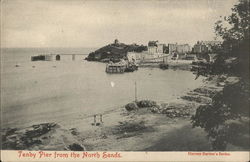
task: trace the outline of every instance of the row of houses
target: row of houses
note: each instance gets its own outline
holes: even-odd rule
[[[165,53],[169,54],[180,53],[182,54],[187,53],[191,51],[191,47],[187,44],[176,44],[178,43],[172,44],[168,44],[168,45],[161,43],[158,42],[160,41],[149,41],[148,44],[148,53],[151,54],[160,54],[158,53],[162,54]]]
[[[157,62],[161,61],[165,58],[170,56],[171,57],[179,57],[179,55],[182,55],[186,57],[186,54],[190,52],[191,52],[191,47],[187,44],[176,44],[178,43],[172,44],[168,44],[168,45],[161,43],[158,41],[149,41],[148,44],[147,49],[149,50],[138,53],[136,52],[128,52],[127,56],[129,61],[134,60],[138,60],[146,62]]]
[[[213,47],[220,46],[221,46],[222,42],[220,41],[197,41],[197,42],[193,47],[193,48],[188,44],[182,44],[174,43],[166,45],[167,44],[160,43],[157,41],[149,41],[148,46],[148,53],[152,54],[163,53],[173,54],[177,53],[177,54],[198,53],[213,53]]]
[[[208,53],[213,53],[214,51],[213,52],[214,47],[216,47],[221,46],[222,42],[220,41],[196,41],[198,42],[194,45],[193,50],[192,52],[197,54]]]
[[[167,45],[159,42],[160,41],[149,41],[148,44],[148,50],[139,53],[135,52],[128,52],[128,59],[131,60],[143,60],[158,61],[167,56],[171,56],[174,59],[195,59],[197,55],[197,54],[201,54],[206,53],[213,54],[213,47],[221,45],[221,41],[199,41],[195,44],[193,48],[188,44],[180,44],[176,43]]]

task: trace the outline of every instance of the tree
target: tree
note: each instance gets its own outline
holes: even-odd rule
[[[250,16],[250,1],[248,0],[239,0],[238,4],[236,4],[232,9],[232,13],[229,17],[224,17],[224,20],[218,20],[215,24],[215,31],[216,35],[222,37],[223,41],[223,50],[219,52],[219,57],[221,57],[225,60],[227,58],[231,56],[236,57],[238,62],[237,66],[234,67],[237,69],[231,69],[231,71],[235,71],[235,74],[240,76],[244,78],[245,79],[249,79],[249,43],[250,36],[249,32]]]
[[[222,37],[225,42],[236,43],[240,41],[242,41],[249,37],[249,25],[250,21],[249,6],[249,0],[239,0],[239,3],[232,8],[232,13],[230,16],[226,17],[224,17],[224,21],[222,20],[218,20],[215,24],[215,30],[217,35]],[[226,27],[225,28],[225,24],[229,24],[230,28]]]
[[[225,150],[228,143],[239,145],[249,150],[249,100],[250,102],[249,93],[249,44],[249,27],[250,19],[249,0],[239,0],[238,4],[235,5],[230,16],[224,18],[224,20],[220,20],[215,23],[215,32],[217,36],[221,36],[223,40],[222,49],[217,50],[218,56],[215,62],[211,64],[207,64],[204,71],[203,69],[198,75],[219,75],[224,74],[238,76],[239,80],[233,84],[227,85],[223,88],[223,91],[215,95],[212,99],[212,103],[207,105],[203,105],[198,108],[195,115],[191,117],[192,121],[193,127],[200,127],[205,129],[211,142],[214,150]],[[228,62],[231,57],[235,57],[234,61]]]
[[[225,150],[227,143],[233,143],[236,145],[240,145],[246,148],[250,147],[249,146],[249,85],[248,84],[247,88],[244,82],[240,81],[235,84],[227,85],[223,90],[223,91],[215,95],[211,104],[201,106],[196,110],[196,114],[191,118],[192,120],[193,127],[199,127],[204,128],[207,133],[209,138],[212,142],[213,150]],[[248,134],[248,136],[244,137],[248,139],[241,138]],[[242,141],[248,141],[248,142],[240,142]]]

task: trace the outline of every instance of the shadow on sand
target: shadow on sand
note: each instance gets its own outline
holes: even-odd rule
[[[152,146],[145,149],[144,151],[211,151],[211,145],[208,140],[206,136],[206,133],[200,128],[194,128],[193,129],[191,125],[186,125],[169,133],[164,136],[157,142]]]

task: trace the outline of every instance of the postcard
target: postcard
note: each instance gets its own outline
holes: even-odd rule
[[[137,0],[131,1],[115,0],[1,0],[1,161],[135,161],[249,161],[250,138],[249,131],[249,32],[250,0]]]

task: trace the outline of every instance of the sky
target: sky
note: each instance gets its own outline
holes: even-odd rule
[[[153,40],[157,40],[162,43],[188,43],[191,45],[200,40],[214,40],[215,36],[214,29],[214,24],[220,17],[229,15],[234,4],[236,4],[237,0],[133,0],[91,0],[32,0],[1,0],[1,47],[100,47],[111,43],[116,39],[124,43],[129,44],[134,43],[147,45],[148,41]]]

